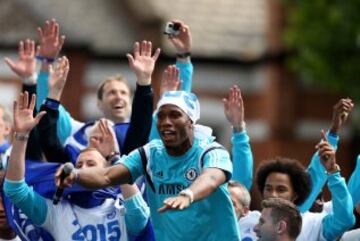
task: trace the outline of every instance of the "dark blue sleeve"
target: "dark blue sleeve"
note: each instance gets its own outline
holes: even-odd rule
[[[144,145],[148,142],[150,132],[152,123],[153,99],[153,93],[150,85],[148,86],[143,86],[137,85],[137,87],[134,96],[132,107],[132,112],[130,121],[130,125],[125,139],[124,147],[121,154],[128,154],[135,149]]]

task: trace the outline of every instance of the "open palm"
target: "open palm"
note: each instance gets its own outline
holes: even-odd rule
[[[59,25],[54,18],[50,21],[46,21],[44,26],[42,27],[44,28],[38,28],[38,33],[40,40],[40,50],[39,55],[43,57],[51,58],[55,58],[59,53],[61,50],[65,40],[65,36],[60,36],[59,33]]]
[[[224,105],[224,111],[225,115],[228,120],[233,126],[237,126],[241,124],[243,122],[244,118],[244,112],[243,101],[241,95],[240,89],[238,86],[234,86],[230,88],[228,98],[223,99]]]
[[[152,43],[149,41],[142,41],[141,45],[137,42],[134,43],[134,55],[128,54],[127,55],[128,61],[129,59],[129,64],[131,68],[135,73],[137,77],[138,81],[140,85],[145,85],[150,84],[151,78],[155,65],[155,63],[158,58],[160,54],[160,49],[156,50],[153,56],[152,55]]]
[[[180,78],[180,70],[174,65],[169,65],[165,70],[163,73],[160,89],[160,95],[161,95],[165,92],[170,91],[174,91],[178,90],[179,87],[181,82],[179,78]]]
[[[13,113],[14,121],[14,130],[17,132],[26,133],[30,132],[33,127],[39,122],[42,117],[46,112],[43,111],[37,114],[37,115],[34,119],[33,115],[33,111],[35,106],[36,96],[32,95],[31,99],[29,104],[29,96],[28,92],[24,92],[26,93],[21,93],[17,101],[14,102],[14,109]]]
[[[25,42],[21,41],[19,42],[18,53],[19,57],[18,61],[14,62],[10,59],[9,58],[5,58],[5,62],[11,69],[11,70],[21,78],[27,78],[31,76],[35,71],[36,64],[35,55],[35,42],[28,39]]]

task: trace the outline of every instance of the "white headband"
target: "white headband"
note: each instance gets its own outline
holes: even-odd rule
[[[184,91],[168,91],[163,94],[157,105],[157,108],[156,113],[158,112],[161,106],[169,104],[175,105],[181,109],[187,114],[194,124],[199,120],[200,116],[200,105],[198,100],[195,94],[186,92]]]

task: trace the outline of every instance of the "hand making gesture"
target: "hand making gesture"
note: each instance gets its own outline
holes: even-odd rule
[[[57,63],[54,67],[50,66],[50,76],[48,86],[49,84],[49,93],[48,97],[55,100],[60,101],[61,96],[67,79],[67,77],[69,70],[69,63],[68,59],[64,56],[64,57],[59,58]]]
[[[333,173],[339,170],[339,168],[337,164],[336,163],[336,154],[334,149],[327,140],[325,132],[322,129],[321,133],[322,137],[322,141],[316,145],[316,147],[318,150],[318,154],[323,165],[328,173]]]
[[[354,105],[353,101],[349,98],[344,98],[346,99],[341,99],[334,105],[333,110],[332,125],[330,129],[331,132],[335,134],[338,134],[338,132],[343,124],[345,123],[348,118],[348,116],[351,112],[354,106]]]
[[[89,147],[91,147],[96,148],[105,158],[115,152],[119,152],[118,144],[116,140],[114,131],[110,125],[109,121],[103,118],[96,123],[96,124],[93,130],[90,135],[89,142]]]
[[[169,91],[175,91],[179,89],[181,82],[179,78],[180,78],[180,70],[174,65],[170,65],[164,70],[163,74],[160,89],[160,95],[161,97],[163,93]]]
[[[228,97],[223,99],[224,107],[224,112],[227,119],[231,124],[236,132],[240,132],[244,130],[245,126],[244,117],[244,106],[241,94],[241,89],[237,86],[235,85],[229,89]]]
[[[18,47],[18,60],[15,62],[13,61],[9,58],[5,58],[4,60],[6,64],[10,67],[12,71],[22,79],[25,81],[27,80],[34,75],[36,66],[35,53],[35,45],[34,41],[28,39],[25,41],[20,41]],[[24,84],[36,84],[36,78],[33,78],[29,83],[29,81]]]
[[[59,26],[58,22],[54,19],[50,20],[52,21],[46,21],[44,26],[41,29],[40,27],[37,29],[40,40],[39,53],[38,53],[40,57],[48,58],[48,60],[55,60],[61,50],[65,40],[65,36],[64,35],[60,36],[59,31]]]
[[[192,44],[192,40],[191,33],[189,26],[178,20],[171,21],[174,23],[180,24],[180,32],[178,35],[169,37],[169,39],[176,49],[177,54],[179,54],[190,53]]]
[[[160,48],[156,49],[154,55],[152,55],[152,42],[143,40],[141,43],[137,42],[134,43],[134,51],[133,55],[129,54],[126,55],[129,61],[129,64],[131,68],[135,73],[137,77],[137,83],[140,85],[151,85],[151,78],[153,71],[155,67],[155,64],[160,54]]]
[[[38,124],[40,120],[46,113],[45,111],[41,111],[41,112],[37,114],[35,118],[33,116],[33,111],[35,106],[36,96],[32,94],[31,99],[29,103],[29,96],[28,92],[24,92],[19,95],[18,99],[14,101],[13,113],[14,125],[14,129],[15,133],[21,133],[26,135],[29,134],[32,129]]]

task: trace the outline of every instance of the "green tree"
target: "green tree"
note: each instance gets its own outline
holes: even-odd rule
[[[285,41],[290,48],[296,53],[289,58],[289,63],[291,68],[300,74],[301,78],[307,81],[319,83],[323,86],[350,96],[355,99],[360,100],[360,0],[300,0],[296,1],[286,0],[284,2],[289,10],[289,16],[287,26],[285,32]]]

